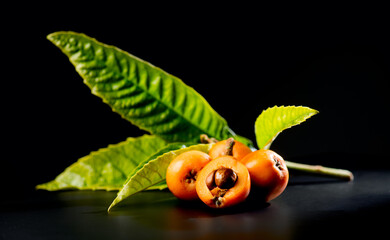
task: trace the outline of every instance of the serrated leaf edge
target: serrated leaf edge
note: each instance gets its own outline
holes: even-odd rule
[[[94,186],[82,187],[78,187],[74,186],[64,187],[58,190],[52,190],[46,187],[45,186],[53,182],[56,182],[56,180],[59,176],[75,166],[75,165],[80,164],[85,161],[87,160],[103,153],[111,151],[111,149],[116,147],[120,147],[124,145],[130,144],[130,142],[134,142],[137,141],[137,138],[148,137],[157,137],[161,139],[159,136],[147,134],[145,134],[138,137],[129,137],[125,140],[115,144],[110,144],[106,147],[99,148],[98,150],[92,151],[87,155],[80,158],[62,171],[59,175],[57,175],[55,179],[41,184],[36,185],[35,189],[40,190],[54,191],[69,190],[75,189],[80,190],[93,190],[91,191],[99,190],[114,191],[118,191],[122,188],[108,187],[98,187]]]
[[[224,137],[228,137],[232,131],[228,126],[226,120],[216,112],[201,94],[191,87],[187,85],[179,78],[146,61],[135,56],[130,53],[115,46],[103,43],[92,37],[86,35],[86,34],[69,31],[58,31],[47,35],[47,39],[53,43],[56,46],[70,59],[67,53],[64,51],[62,46],[60,46],[60,41],[55,38],[55,36],[60,35],[68,35],[81,36],[85,38],[89,39],[93,41],[97,44],[102,45],[103,47],[115,49],[115,50],[131,57],[145,64],[166,74],[170,77],[178,81],[183,84],[187,87],[191,89],[201,100],[205,106],[209,109],[209,111],[218,116],[225,124],[218,134]],[[202,132],[212,136],[212,134],[208,133],[207,130],[195,124],[189,119],[172,107],[163,102],[156,99],[154,95],[150,94],[147,90],[143,89],[148,95],[155,99],[162,104],[171,111],[175,113],[191,125],[198,129]],[[125,117],[125,115],[114,110],[109,104],[109,103],[102,95],[95,91],[93,89],[86,80],[86,76],[80,72],[76,70],[82,78],[84,83],[91,89],[91,93],[97,96],[102,99],[102,101],[110,106],[112,110],[117,113],[124,119],[131,122],[132,124],[145,131],[149,132],[147,128],[139,126],[135,124],[131,121]],[[153,133],[151,131],[150,134],[159,135],[158,133]],[[76,66],[70,61],[75,68]],[[161,138],[165,138],[162,134]],[[138,87],[143,88],[137,84]],[[217,137],[216,135],[212,137]]]
[[[141,168],[125,183],[123,188],[118,192],[117,196],[110,205],[107,210],[109,213],[112,208],[113,207],[126,198],[127,198],[150,187],[159,183],[166,179],[164,179],[159,182],[158,182],[148,185],[144,188],[132,194],[127,196],[124,198],[121,196],[120,198],[120,194],[122,191],[126,186],[128,184],[146,167],[152,164],[156,161],[161,158],[164,158],[164,156],[171,155],[177,155],[176,151],[180,151],[180,153],[185,152],[181,150],[187,149],[186,150],[186,151],[190,151],[190,150],[202,145],[204,146],[208,145],[208,150],[210,149],[213,144],[200,144],[191,146],[188,147],[183,149],[179,149],[175,151],[171,151],[163,154],[158,157],[154,158],[156,159],[151,160],[147,163]]]
[[[300,105],[300,106],[291,105],[287,106],[282,105],[280,106],[274,105],[276,106],[270,107],[266,108],[268,109],[263,110],[261,114],[258,117],[255,122],[255,133],[257,137],[258,132],[257,128],[256,130],[257,121],[263,113],[264,113],[273,109],[278,108],[305,108],[311,111],[311,112],[300,121],[297,123],[291,125],[291,126],[284,128],[277,133],[277,134],[272,137],[267,142],[264,146],[258,146],[259,149],[269,149],[271,145],[278,135],[283,131],[292,127],[300,124],[304,122],[309,118],[319,113],[319,111],[305,106]]]

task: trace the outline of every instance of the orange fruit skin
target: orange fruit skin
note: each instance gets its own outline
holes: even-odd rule
[[[283,158],[272,150],[265,150],[261,149],[253,152],[245,156],[241,161],[247,168],[250,174],[251,180],[253,185],[257,188],[256,190],[261,192],[264,197],[264,200],[267,202],[279,196],[285,189],[288,183],[289,177],[289,173],[287,167]]]
[[[166,179],[167,185],[169,189],[177,198],[185,200],[194,200],[198,198],[195,185],[197,174],[205,165],[211,161],[211,159],[209,155],[203,152],[195,150],[190,150],[192,151],[185,152],[177,156],[170,164],[167,169],[166,175]],[[186,180],[190,174],[194,175],[195,180],[190,182],[186,181]]]
[[[248,171],[244,164],[238,161],[234,157],[228,156],[225,156],[214,159],[209,163],[200,171],[196,184],[196,190],[200,199],[208,206],[214,208],[223,208],[232,206],[242,202],[247,198],[250,192],[251,185],[250,176]],[[207,187],[206,180],[209,174],[216,170],[221,168],[229,168],[233,170],[238,176],[237,180],[235,184],[232,188],[228,189],[226,193],[220,199],[221,205],[216,205],[215,200],[215,193],[221,190],[217,187],[211,190]]]
[[[248,154],[252,152],[250,148],[241,142],[235,141],[235,145],[234,143],[233,148],[232,154],[233,152],[233,157],[237,159],[238,160],[240,160]],[[225,155],[225,153],[227,145],[227,140],[223,140],[218,142],[213,145],[209,152],[209,156],[213,159],[220,157]]]

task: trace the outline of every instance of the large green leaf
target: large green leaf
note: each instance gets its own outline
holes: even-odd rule
[[[165,147],[166,141],[156,136],[145,135],[137,138],[129,138],[125,141],[114,145],[110,145],[106,148],[93,152],[86,156],[80,159],[69,167],[52,181],[37,186],[36,188],[52,191],[67,189],[94,190],[117,190],[121,189],[128,176],[133,170],[137,168],[140,163],[143,162],[156,152]]]
[[[67,55],[84,81],[91,88],[92,93],[102,98],[104,102],[110,105],[113,110],[138,127],[172,142],[185,141],[199,141],[199,134],[205,134],[218,139],[224,139],[232,135],[225,120],[215,112],[203,97],[176,77],[171,75],[147,62],[115,47],[103,44],[83,34],[71,32],[57,32],[48,35],[48,39],[58,47]]]
[[[318,111],[307,107],[299,106],[275,106],[265,110],[260,114],[255,123],[255,131],[257,144],[259,149],[269,149],[270,146],[279,133],[286,129],[299,124],[303,122],[308,118],[318,113]]]
[[[123,188],[119,191],[117,196],[111,204],[108,211],[117,204],[126,198],[134,194],[144,190],[156,184],[158,184],[164,181],[166,176],[166,171],[171,161],[177,156],[184,152],[192,150],[198,150],[203,152],[208,153],[209,150],[212,144],[199,144],[173,151],[168,152],[155,158],[147,163],[134,174],[128,178]]]

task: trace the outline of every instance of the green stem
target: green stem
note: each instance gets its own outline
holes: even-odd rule
[[[353,173],[348,170],[333,168],[326,167],[318,165],[311,165],[287,161],[285,160],[286,166],[287,164],[288,169],[292,169],[298,171],[317,175],[321,175],[331,177],[337,178],[345,180],[352,181],[354,178]],[[201,141],[205,143],[215,143],[219,141],[214,138],[209,138],[207,135],[203,134],[201,136]],[[229,139],[229,144],[232,144],[230,148],[234,145],[234,140],[232,143]]]
[[[338,178],[350,181],[352,181],[354,177],[352,173],[350,171],[342,169],[331,168],[318,165],[310,165],[298,163],[288,161],[284,161],[289,169],[292,169],[303,172],[310,173],[318,175],[322,175],[332,177]]]

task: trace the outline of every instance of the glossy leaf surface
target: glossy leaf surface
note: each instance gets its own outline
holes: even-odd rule
[[[255,131],[257,144],[259,149],[269,149],[270,146],[279,133],[286,129],[299,124],[305,121],[305,120],[318,113],[318,111],[307,107],[299,106],[275,106],[265,110],[260,114],[255,123]]]
[[[52,181],[37,186],[36,188],[51,191],[69,189],[92,190],[117,190],[121,189],[129,174],[142,162],[146,160],[155,153],[166,146],[166,141],[156,136],[145,135],[137,138],[129,138],[125,141],[114,145],[110,145],[106,148],[93,152],[86,156],[81,158],[69,167]]]
[[[199,144],[173,151],[171,151],[157,157],[153,160],[151,160],[141,168],[132,176],[127,180],[123,188],[119,191],[117,196],[110,206],[108,211],[117,204],[122,201],[126,198],[134,194],[144,190],[156,184],[158,184],[164,181],[166,176],[166,172],[169,165],[172,160],[177,156],[184,152],[192,150],[198,150],[203,152],[208,153],[208,152],[212,144]]]
[[[183,148],[185,148],[191,145],[190,143],[171,143],[161,149],[148,158],[138,164],[138,166],[129,174],[127,179],[129,179],[135,175],[140,169],[144,167],[144,165],[148,163],[149,161],[153,160],[167,152],[174,151]],[[146,189],[147,190],[162,190],[166,188],[167,188],[166,182],[164,181],[161,182]]]
[[[231,135],[225,120],[212,109],[205,99],[192,88],[186,85],[178,78],[130,54],[115,47],[103,44],[83,34],[71,32],[57,32],[49,35],[48,39],[65,53],[71,62],[94,94],[98,96],[116,112],[129,121],[140,128],[172,142],[199,142],[199,134],[205,134],[218,139],[225,139]]]

